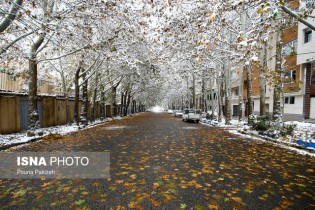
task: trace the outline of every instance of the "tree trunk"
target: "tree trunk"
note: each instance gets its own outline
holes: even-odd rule
[[[201,110],[204,111],[205,111],[205,102],[204,98],[205,94],[205,82],[204,77],[205,79],[205,74],[203,70],[202,78],[201,93],[201,100],[200,102],[201,106]]]
[[[126,116],[127,114],[127,108],[126,110],[127,106],[127,99],[128,95],[126,94],[128,93],[127,90],[124,94],[123,103],[123,107],[122,112],[123,116]]]
[[[80,112],[79,107],[79,99],[80,95],[79,97],[80,92],[79,85],[80,71],[82,66],[82,62],[81,60],[75,74],[75,101],[74,116],[74,120],[77,125],[79,125],[80,121],[80,117],[79,112]]]
[[[210,81],[210,92],[211,106],[211,117],[210,115],[211,120],[213,120],[214,114],[214,101],[213,103],[214,98],[213,95],[214,97],[213,90],[214,90],[213,88],[212,81],[212,80],[211,77],[209,83]]]
[[[61,73],[62,75],[62,80],[63,90],[64,94],[63,94],[65,99],[66,105],[66,120],[67,124],[70,124],[70,106],[68,94],[66,83],[64,74],[63,69]]]
[[[96,104],[97,90],[98,85],[99,77],[100,74],[98,72],[95,76],[95,85],[93,95],[93,101],[92,116],[92,120],[95,121],[96,117],[96,110],[97,112],[96,108]]]
[[[128,114],[128,109],[130,104],[131,98],[130,93],[129,91],[128,95],[125,96],[127,96],[125,100],[126,100],[125,109],[124,117],[125,116],[129,115]]]
[[[123,115],[124,99],[124,94],[125,93],[121,92],[121,100],[120,113],[121,118]]]
[[[28,75],[29,79],[28,86],[29,84],[28,99],[28,115],[29,113],[28,119],[28,123],[29,123],[28,127],[31,131],[39,127],[39,115],[37,107],[37,57],[36,53],[41,44],[43,43],[44,39],[44,34],[43,34],[36,37],[30,51],[29,66]],[[31,133],[28,134],[32,135]]]
[[[35,129],[39,127],[39,117],[37,103],[38,99],[37,98],[37,67],[36,60],[29,60],[29,73],[30,71],[29,78],[29,82],[28,101],[28,109],[29,117],[28,121],[29,123],[28,128],[31,130]]]
[[[252,81],[250,69],[250,65],[246,66],[247,85],[248,86],[247,88],[247,92],[248,108],[248,124],[251,125],[252,125],[253,115],[253,108],[252,91]]]
[[[105,90],[104,90],[105,88],[103,84],[102,83],[100,89],[101,89],[100,104],[101,102],[100,112],[100,117],[102,118],[106,118],[106,110],[105,95]]]
[[[223,86],[222,84],[224,83],[220,82],[221,77],[220,79],[219,77],[217,83],[219,88],[218,89],[218,108],[219,106],[218,115],[218,121],[221,122],[222,120],[222,103],[223,105],[222,96]]]
[[[116,97],[116,93],[117,87],[115,86],[113,86],[111,90],[111,117],[116,116],[117,116],[117,110]]]
[[[65,99],[66,107],[66,122],[69,126],[70,122],[70,105],[69,101],[68,92],[66,81],[64,73],[64,70],[62,65],[62,61],[63,60],[59,59],[59,70],[61,77],[62,81],[63,93]],[[61,54],[59,50],[58,52],[58,56],[62,55]]]
[[[273,100],[274,98],[273,107],[273,119],[276,125],[280,126],[282,122],[281,112],[280,108],[280,97],[282,86],[281,71],[282,73],[282,54],[281,56],[282,50],[282,43],[281,45],[282,37],[282,31],[280,28],[277,35],[276,52],[276,65],[275,70],[276,74],[274,80],[274,91]]]
[[[266,115],[266,107],[265,103],[266,89],[265,91],[266,86],[265,69],[267,69],[267,42],[264,43],[264,48],[262,66],[260,69],[259,81],[260,87],[260,116],[262,116]]]
[[[224,65],[225,73],[225,106],[225,111],[226,109],[225,116],[225,124],[228,125],[230,124],[231,118],[231,103],[230,99],[231,95],[230,80],[230,61],[228,61],[228,67],[225,67]]]
[[[243,89],[244,77],[244,73],[246,66],[245,67],[245,62],[243,62],[243,68],[241,70],[240,80],[239,89],[239,94],[238,101],[239,99],[238,114],[239,121],[240,123],[243,119]],[[241,16],[241,31],[246,31],[246,25],[247,19],[246,17],[247,13],[245,12],[243,12]],[[243,2],[242,9],[245,10],[244,5],[244,3]]]
[[[196,99],[195,84],[195,74],[193,73],[192,72],[193,78],[192,95],[193,98],[192,103],[192,108],[195,109],[196,109]]]
[[[134,114],[136,112],[135,108],[136,100],[133,99],[132,102],[132,114]]]
[[[82,85],[82,97],[83,97],[81,113],[80,121],[82,122],[84,126],[87,126],[88,124],[88,103],[89,105],[88,98],[88,79],[86,79],[86,71],[82,76],[83,81],[85,81]]]
[[[244,74],[245,64],[243,64],[244,66],[241,71],[239,85],[239,94],[238,101],[239,99],[238,116],[239,121],[240,123],[243,119],[243,86],[244,78],[243,80]]]

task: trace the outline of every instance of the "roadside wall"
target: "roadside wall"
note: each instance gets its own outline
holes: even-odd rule
[[[18,132],[22,131],[27,129],[28,121],[28,103],[26,94],[0,93],[0,134],[6,134]],[[46,127],[66,124],[66,102],[64,98],[60,98],[55,96],[38,96],[38,101],[40,124],[42,127]],[[75,104],[74,99],[69,99],[70,109],[70,119],[72,123],[74,119],[74,108]],[[95,118],[100,118],[101,106],[98,102],[96,105],[96,114]],[[110,116],[110,105],[106,105],[106,112],[104,117]],[[88,118],[91,119],[93,113],[92,113],[91,104],[88,108]],[[80,111],[82,106],[82,102],[80,100],[79,105]]]
[[[7,133],[11,133],[16,132],[20,130],[20,119],[19,115],[20,109],[19,102],[20,104],[20,97],[8,96],[4,96],[0,95],[0,134]]]

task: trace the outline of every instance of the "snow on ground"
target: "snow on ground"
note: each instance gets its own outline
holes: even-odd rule
[[[243,137],[247,139],[262,141],[262,142],[269,143],[274,145],[279,146],[282,148],[288,149],[289,150],[294,151],[298,153],[303,155],[307,155],[313,157],[315,157],[315,153],[311,153],[311,152],[305,150],[292,147],[287,145],[281,144],[281,141],[274,142],[268,141],[264,139],[256,137],[251,136],[253,135],[239,133],[237,130],[229,130],[229,132]]]
[[[182,129],[189,129],[187,130],[200,129],[197,127],[182,127]]]
[[[129,126],[109,126],[104,128],[106,130],[115,130],[127,128]]]
[[[213,120],[209,120],[202,118],[200,122],[209,126],[213,126],[225,128],[230,128],[228,132],[240,135],[252,140],[258,140],[275,144],[280,146],[297,152],[301,154],[308,155],[315,157],[315,152],[315,148],[309,147],[303,148],[303,146],[299,146],[302,148],[296,148],[299,140],[307,143],[311,142],[315,142],[315,124],[295,121],[284,122],[285,125],[289,125],[293,124],[296,125],[293,136],[289,136],[272,138],[261,136],[261,138],[255,137],[260,135],[256,130],[251,130],[250,126],[247,125],[247,121],[243,121],[239,122],[238,120],[231,120],[229,125],[225,125],[225,118],[220,122]],[[314,150],[313,153],[306,149]],[[269,141],[264,139],[269,139]]]
[[[66,125],[54,126],[46,128],[40,128],[36,130],[35,131],[36,136],[28,137],[26,132],[2,135],[0,133],[0,148],[2,147],[6,147],[10,145],[16,145],[33,141],[41,138],[50,134],[57,134],[64,135],[68,133],[74,132],[79,130],[91,128],[103,123],[108,122],[114,120],[120,120],[124,118],[122,117],[116,117],[112,118],[106,118],[102,120],[99,119],[94,121],[94,122],[85,127],[81,126],[83,125],[78,126],[75,124],[70,125]],[[42,133],[42,136],[37,134]],[[136,114],[131,115],[134,116],[138,114]]]
[[[65,125],[61,126],[56,126],[45,128],[36,129],[35,131],[36,135],[34,136],[28,137],[26,132],[17,133],[4,135],[0,135],[0,147],[4,146],[17,144],[22,143],[24,143],[38,139],[44,136],[46,136],[50,134],[64,134],[76,131],[80,128],[79,127],[75,125]],[[43,135],[38,135],[38,133],[41,133],[42,131]]]

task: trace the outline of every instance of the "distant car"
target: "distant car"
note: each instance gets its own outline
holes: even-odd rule
[[[169,114],[173,114],[173,110],[168,110],[167,113]]]
[[[201,118],[201,111],[199,110],[189,109],[185,109],[183,114],[182,117],[183,121],[193,121],[199,123],[199,122]]]
[[[183,113],[183,111],[181,110],[175,110],[174,112],[174,116],[177,117],[182,117]]]

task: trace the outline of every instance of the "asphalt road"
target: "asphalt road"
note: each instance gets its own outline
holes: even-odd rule
[[[55,135],[47,136],[44,140],[10,150],[20,151],[109,151],[111,156],[111,179],[86,179],[6,180],[0,180],[0,209],[133,209],[315,209],[315,159],[271,144],[230,134],[226,130],[195,123],[185,123],[180,119],[164,113],[146,113],[108,123],[89,129],[63,136]]]

